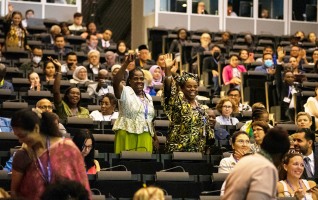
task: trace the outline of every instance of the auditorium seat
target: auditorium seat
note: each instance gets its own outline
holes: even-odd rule
[[[26,102],[16,102],[6,101],[2,103],[2,106],[0,115],[3,117],[11,118],[14,112],[20,109],[28,108],[28,103]]]
[[[114,143],[115,135],[113,134],[93,134],[93,136],[95,140],[95,149],[102,153],[113,153],[114,151]]]
[[[11,178],[11,174],[8,174],[8,172],[4,170],[0,170],[0,187],[4,189],[6,191],[10,191],[11,187],[10,189]]]
[[[4,102],[5,101],[10,100],[8,101],[13,100],[18,100],[18,97],[16,92],[13,92],[9,89],[0,89],[0,104]]]
[[[12,148],[16,147],[17,146],[21,146],[21,145],[18,139],[14,134],[13,132],[0,132],[0,151],[8,151]]]

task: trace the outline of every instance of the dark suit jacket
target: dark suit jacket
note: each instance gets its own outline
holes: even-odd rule
[[[104,52],[109,51],[114,51],[114,53],[117,49],[117,46],[116,41],[115,43],[112,39],[108,42],[110,42],[110,46],[108,48],[104,48],[102,45],[102,40],[100,39],[98,40],[98,44],[97,46],[102,49],[103,49]]]
[[[84,46],[82,46],[81,51],[85,53],[84,54],[88,55],[86,54],[88,54],[90,50],[88,46],[86,45]],[[99,51],[101,53],[105,52],[103,50],[103,49],[98,46],[97,45],[96,50]]]
[[[154,65],[156,65],[156,62],[153,60],[148,60],[146,61],[146,65],[142,66],[140,64],[140,60],[138,57],[135,61],[135,66],[137,67],[141,67],[143,69],[148,70]]]
[[[304,170],[304,171],[301,178],[309,180],[312,180],[316,182],[318,181],[318,156],[314,154],[314,167],[315,171],[314,176],[313,178],[309,178],[305,169]]]

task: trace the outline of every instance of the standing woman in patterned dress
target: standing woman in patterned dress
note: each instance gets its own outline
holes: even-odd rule
[[[115,137],[115,153],[119,153],[126,150],[142,151],[153,152],[153,140],[158,144],[154,130],[152,121],[155,115],[154,108],[151,96],[144,92],[144,85],[145,77],[141,68],[137,67],[129,71],[129,75],[125,85],[123,81],[127,68],[130,63],[134,62],[134,55],[129,54],[122,66],[114,77],[113,82],[114,92],[117,99],[119,99],[119,115],[113,126],[113,130],[116,132]]]
[[[177,66],[173,66],[172,55],[168,53],[165,57],[166,66],[165,70],[164,91],[162,97],[162,103],[165,112],[171,122],[166,144],[166,152],[168,153],[176,151],[189,152],[204,152],[206,145],[206,138],[209,142],[214,140],[214,133],[208,124],[208,116],[203,107],[197,102],[196,97],[198,93],[198,86],[199,80],[197,75],[195,74],[184,72],[182,76],[176,74]]]

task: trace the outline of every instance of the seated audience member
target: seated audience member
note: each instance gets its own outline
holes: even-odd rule
[[[310,72],[312,73],[317,73],[318,72],[317,67],[318,62],[317,64],[318,58],[318,49],[315,49],[312,53],[312,62],[308,63],[310,65],[315,65],[314,69]]]
[[[263,62],[264,53],[265,54],[271,54],[273,57],[274,50],[273,52],[273,47],[269,45],[270,46],[265,46],[263,50],[263,57],[258,58],[257,57],[256,62]]]
[[[270,14],[268,9],[264,8],[261,10],[260,17],[260,18],[269,19],[270,18]]]
[[[157,65],[153,65],[149,70],[150,74],[151,72],[152,78],[152,85],[162,85],[162,81],[163,79],[162,75],[162,71],[161,67]]]
[[[211,51],[212,56],[207,57],[203,59],[203,72],[207,72],[209,74],[207,74],[209,82],[206,84],[210,85],[211,81],[210,80],[212,79],[213,87],[213,91],[214,91],[213,95],[218,95],[220,94],[219,75],[218,69],[221,61],[221,58],[222,56],[220,47],[216,45],[214,45],[211,49],[210,53]],[[209,77],[211,77],[212,74],[212,78]]]
[[[96,50],[91,50],[88,54],[88,60],[89,64],[86,67],[87,70],[89,74],[92,74],[94,78],[97,74],[98,76],[98,71],[102,69],[106,69],[106,67],[105,65],[100,63],[100,52]]]
[[[73,86],[68,88],[65,92],[63,99],[61,96],[60,89],[60,83],[62,74],[60,70],[61,66],[61,65],[57,60],[53,60],[57,67],[56,71],[57,71],[53,87],[53,92],[54,104],[56,109],[56,113],[57,113],[61,120],[66,120],[67,117],[71,117],[73,116],[85,118],[89,118],[89,111],[85,108],[80,106],[81,94],[81,90],[80,92],[79,88]],[[85,70],[87,69],[84,66]]]
[[[97,39],[101,39],[103,36],[102,34],[98,33],[96,25],[94,22],[89,22],[86,26],[86,31],[81,34],[81,37],[84,39],[88,39],[86,38],[90,35],[95,35],[99,38]]]
[[[125,41],[121,40],[117,43],[116,55],[117,53],[117,60],[116,58],[117,63],[121,63],[120,64],[124,62],[125,57],[128,52],[129,49],[126,44]]]
[[[112,48],[116,48],[116,44],[112,39],[112,31],[110,29],[106,29],[103,34],[103,36],[99,43],[99,46],[103,48],[101,49],[104,49],[104,53],[105,52]]]
[[[89,82],[93,82],[89,79],[88,78],[87,69],[83,66],[78,66],[73,73],[73,79],[70,80],[70,83],[81,84],[85,84]]]
[[[111,76],[112,78],[115,77],[115,76],[121,67],[121,65],[117,64],[116,64],[112,66],[111,71]]]
[[[116,57],[117,57],[116,53],[115,53],[111,51],[107,51],[105,54],[105,58],[106,62],[104,63],[103,64],[109,72],[111,71],[111,67],[116,64]]]
[[[233,10],[233,5],[230,3],[228,3],[227,10],[227,16],[236,17],[237,17],[237,15]]]
[[[264,54],[263,55],[263,59],[262,59],[264,64],[261,66],[257,66],[255,69],[255,71],[263,72],[265,74],[271,74],[271,75],[275,74],[276,71],[274,67],[273,57],[272,54],[266,53]]]
[[[210,51],[213,45],[211,42],[211,35],[208,33],[202,33],[201,37],[200,38],[200,45],[198,46],[193,47],[192,50],[191,55],[192,57],[197,55],[197,53],[203,53],[205,51]]]
[[[46,62],[44,65],[43,72],[45,76],[45,81],[49,82],[50,80],[54,80],[55,75],[56,71],[56,69],[54,63],[50,61]]]
[[[239,87],[241,83],[241,73],[247,71],[243,65],[239,65],[239,57],[236,55],[231,55],[230,58],[230,64],[224,67],[222,74],[224,84],[227,85],[231,84],[231,87],[234,87],[239,88]]]
[[[3,29],[5,41],[5,50],[9,49],[13,48],[13,49],[17,48],[26,50],[30,50],[30,48],[28,44],[27,43],[27,31],[22,25],[22,13],[18,11],[13,11],[11,15],[7,15],[10,17],[7,19],[5,19],[5,21],[3,25]]]
[[[100,102],[101,107],[101,111],[97,110],[91,112],[90,117],[95,121],[110,121],[118,118],[118,112],[115,111],[115,110],[117,106],[117,100],[113,93],[108,93],[104,95]]]
[[[312,122],[312,118],[308,113],[304,112],[299,112],[298,114],[297,112],[296,119],[296,124],[298,129],[305,128],[311,129]]]
[[[66,46],[65,39],[63,35],[58,35],[55,37],[53,49],[56,52],[54,53],[60,54],[64,56],[68,53],[73,51],[71,48],[67,47]]]
[[[98,161],[94,159],[95,149],[95,141],[93,136],[88,129],[81,129],[78,133],[74,135],[73,140],[73,141],[78,148],[80,150],[83,157],[84,158],[85,166],[87,174],[96,174],[99,170],[100,172],[100,166]]]
[[[11,90],[12,93],[14,91],[14,87],[13,87],[12,83],[11,83],[6,80],[5,81],[6,71],[6,66],[4,64],[0,63],[0,89],[7,89]]]
[[[65,179],[66,180],[61,180],[55,183],[48,185],[41,197],[41,200],[64,200],[68,199],[79,200],[86,200],[90,199],[90,195],[89,193],[82,184],[76,181],[69,180]]]
[[[138,47],[138,57],[135,61],[135,65],[136,67],[140,67],[145,70],[149,70],[152,65],[155,65],[155,61],[151,60],[150,55],[150,53],[147,46],[143,44]]]
[[[99,82],[95,83],[97,82],[92,83],[87,86],[87,94],[88,92],[90,96],[94,95],[98,97],[100,97],[108,93],[114,93],[113,88],[113,87],[110,83],[110,81],[107,81],[108,75],[108,71],[104,69],[101,69],[98,73],[97,81]]]
[[[27,23],[29,18],[33,18],[34,16],[34,10],[30,9],[28,9],[27,11],[26,9],[25,15],[25,19],[22,20],[22,25],[25,29],[28,25],[28,23]]]
[[[161,68],[162,72],[162,76],[164,77],[165,75],[164,71],[165,67],[165,63],[164,54],[160,54],[157,59],[156,64],[157,65]]]
[[[173,54],[180,53],[180,49],[179,48],[180,46],[184,46],[186,44],[190,43],[188,39],[188,33],[186,29],[182,28],[177,31],[177,39],[174,39],[171,43],[170,47],[169,48],[169,53],[175,53]]]
[[[227,93],[227,96],[231,99],[232,99],[234,103],[235,103],[238,108],[239,113],[240,112],[244,111],[248,111],[251,110],[251,107],[247,104],[246,103],[242,104],[241,101],[241,91],[239,89],[235,88],[231,88]],[[236,109],[235,112],[237,112]]]
[[[307,58],[306,55],[306,50],[304,49],[302,49],[298,46],[293,45],[292,47],[291,45],[290,53],[290,57],[292,57],[296,58],[296,59],[298,63],[300,68],[302,68],[303,63],[304,64],[308,64]],[[284,58],[284,63],[288,63],[290,60],[288,58]]]
[[[301,176],[304,171],[304,166],[306,166],[303,155],[299,153],[288,153],[284,158],[281,165],[279,173],[280,180],[277,184],[277,189],[278,197],[296,197],[296,199],[317,199],[318,197],[317,192],[318,194],[318,189],[316,188],[316,184],[314,181],[303,179]]]
[[[75,70],[77,66],[77,56],[75,52],[70,52],[66,54],[66,63],[62,64],[61,67],[61,72],[63,73],[67,73],[69,71],[75,71]]]
[[[287,68],[287,69],[292,71],[294,75],[302,74],[305,72],[301,70],[300,69],[299,62],[296,61],[298,60],[294,57],[290,57],[289,62],[290,63],[286,66],[284,67]]]
[[[252,120],[248,120],[240,129],[242,131],[244,131],[248,133],[250,138],[253,138],[254,134],[252,126],[252,123],[256,121],[260,121],[264,122],[268,124],[269,120],[269,114],[267,110],[265,108],[259,107],[255,108],[254,106],[254,109],[252,111]],[[273,126],[269,125],[270,128],[273,128],[271,127]]]
[[[163,190],[157,187],[153,186],[148,186],[150,187],[144,187],[140,189],[134,194],[133,199],[134,200],[163,200],[165,199]]]
[[[73,15],[73,24],[69,26],[68,27],[70,31],[81,31],[81,30],[85,31],[86,29],[86,27],[82,26],[83,16],[81,13],[77,12]]]
[[[307,113],[311,116],[313,116],[315,120],[315,126],[317,131],[318,129],[318,86],[316,86],[315,89],[315,96],[313,97],[309,97],[307,100],[306,104],[304,106],[305,112]]]
[[[317,45],[317,38],[315,32],[312,32],[308,33],[307,39],[308,41],[309,42],[315,45],[316,47]]]
[[[244,38],[245,42],[248,46],[248,50],[249,52],[253,52],[255,48],[254,39],[252,35],[253,34],[248,33],[246,34],[245,34]],[[249,54],[252,55],[254,56],[254,54]],[[253,59],[254,61],[254,58],[250,58]]]
[[[220,124],[221,125],[235,125],[239,122],[237,118],[231,116],[233,112],[237,110],[237,106],[234,102],[234,101],[227,97],[223,97],[217,105],[216,108],[221,115],[216,117],[216,122]]]
[[[201,1],[202,2],[198,2],[197,9],[197,14],[208,14],[208,13],[205,9],[205,3]]]
[[[50,29],[50,34],[46,36],[41,38],[42,42],[46,44],[49,44],[49,46],[54,45],[55,37],[61,34],[61,30],[60,26],[56,25],[53,25]]]
[[[59,25],[61,30],[61,34],[64,36],[72,35],[71,34],[71,33],[68,27],[68,23],[66,22],[61,22]]]
[[[39,48],[38,46],[36,47],[34,47],[31,54],[31,61],[23,63],[20,67],[20,71],[21,70],[27,74],[28,73],[32,71],[33,71],[38,68],[43,69],[43,64],[44,64],[42,60],[43,55],[43,51],[40,46]]]
[[[285,70],[283,74],[283,80],[281,75],[282,67],[283,66],[278,65],[276,69],[276,83],[278,99],[279,103],[281,107],[281,119],[284,120],[288,120],[294,122],[295,118],[295,107],[294,102],[295,94],[299,92],[299,89],[295,83],[295,76],[292,71],[288,70]]]
[[[28,79],[31,86],[30,86],[29,90],[40,91],[41,91],[41,81],[39,76],[38,73],[34,72],[30,72],[28,75]]]
[[[98,38],[96,34],[89,34],[86,39],[86,45],[82,46],[82,52],[83,50],[84,54],[88,54],[90,51],[95,50],[100,51],[98,52],[103,52],[103,49],[99,47],[98,46]]]
[[[46,112],[51,112],[52,114],[53,110],[53,105],[51,101],[45,98],[41,99],[36,103],[36,104],[35,108],[41,113]],[[67,132],[63,124],[60,123],[59,120],[58,116],[56,114],[56,118],[59,123],[58,124],[59,131],[63,134],[61,135],[66,135],[67,133]]]
[[[223,158],[220,162],[219,168],[218,169],[218,173],[230,173],[239,160],[246,154],[250,153],[250,141],[249,137],[247,133],[243,131],[236,131],[231,138],[231,144],[233,151],[233,152],[229,157]]]
[[[224,48],[228,49],[226,48],[231,48],[233,44],[231,40],[231,33],[227,31],[226,31],[222,33],[221,38],[220,40],[216,41],[216,44],[219,45],[223,45],[224,47]]]
[[[261,145],[265,136],[267,132],[270,128],[267,122],[261,121],[254,121],[251,126],[251,127],[253,131],[253,135],[255,142],[255,144],[251,145],[251,149],[253,153],[259,152],[261,149]]]
[[[305,33],[302,31],[296,31],[296,34],[295,32],[294,37],[297,37],[298,39],[298,45],[301,45],[305,40]]]
[[[153,78],[151,73],[149,72],[151,71],[145,70],[142,69],[144,76],[144,91],[145,93],[151,95],[149,96],[154,96],[156,95],[156,91],[154,89],[152,82],[153,82]]]
[[[251,54],[248,50],[244,49],[240,50],[239,54],[239,58],[242,64],[249,64],[255,61],[253,55],[254,54]]]
[[[237,163],[235,167],[226,179],[226,184],[225,191],[224,195],[222,199],[240,200],[249,199],[275,199],[277,194],[276,186],[278,181],[278,176],[277,170],[275,166],[279,166],[283,157],[289,150],[290,144],[288,136],[288,132],[282,128],[276,127],[277,128],[270,129],[265,136],[261,145],[261,151],[253,155],[245,156]]]

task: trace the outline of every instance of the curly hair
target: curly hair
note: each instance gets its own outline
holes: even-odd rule
[[[232,110],[235,111],[239,108],[236,107],[238,107],[233,100],[228,97],[223,97],[216,106],[216,110],[217,109],[219,113],[222,113],[222,107],[224,103],[228,101],[231,102],[232,106]]]

